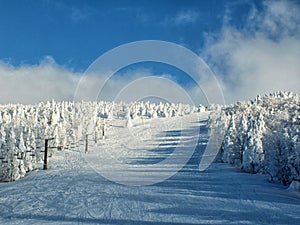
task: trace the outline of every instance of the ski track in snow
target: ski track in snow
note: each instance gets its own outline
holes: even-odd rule
[[[123,162],[140,164],[155,163],[171,153],[167,151],[175,147],[183,140],[183,144],[188,144],[189,140],[198,137],[181,135],[177,131],[187,129],[192,126],[200,126],[200,136],[195,152],[187,164],[175,175],[163,182],[147,186],[127,186],[112,182],[104,178],[85,162],[89,159],[84,154],[84,143],[80,144],[78,148],[57,151],[49,161],[49,170],[37,170],[32,172],[22,179],[11,183],[0,183],[0,224],[143,224],[147,225],[184,224],[300,224],[300,199],[297,195],[287,192],[284,187],[278,184],[268,183],[265,176],[246,174],[226,164],[213,163],[206,172],[199,172],[197,168],[207,140],[205,124],[207,113],[187,116],[182,119],[175,118],[163,119],[154,119],[146,121],[136,121],[134,127],[130,129],[123,128],[125,121],[115,121],[107,132],[107,137],[96,144],[91,144],[87,155],[100,154],[105,151],[116,157]]]

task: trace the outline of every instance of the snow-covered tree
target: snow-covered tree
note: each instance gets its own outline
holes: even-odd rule
[[[235,120],[235,129],[229,116],[221,118],[222,113],[219,114],[219,119],[214,116],[210,116],[208,123],[209,127],[212,129],[223,123],[228,127],[224,137],[224,140],[221,148],[223,156],[223,160],[227,162],[232,163],[231,159],[235,158],[235,166],[241,166],[246,172],[257,173],[255,172],[269,173],[271,181],[277,178],[284,184],[288,184],[294,179],[299,180],[300,168],[299,162],[300,160],[299,144],[300,118],[300,101],[299,96],[288,92],[280,92],[270,93],[271,95],[259,96],[250,102],[242,102],[229,106],[221,106],[221,110],[224,114],[234,116]],[[217,115],[216,113],[220,107],[212,104],[209,109],[212,111],[211,115]]]

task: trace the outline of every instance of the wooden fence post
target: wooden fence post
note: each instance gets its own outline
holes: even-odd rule
[[[48,150],[48,139],[45,139],[45,143],[44,156],[44,164],[43,169],[46,170],[47,168],[47,164]]]
[[[43,169],[46,170],[47,170],[48,166],[47,164],[48,152],[48,141],[50,140],[54,140],[54,138],[49,138],[51,139],[45,139],[45,143],[44,158],[44,164]]]
[[[86,134],[86,139],[85,152],[86,154],[88,151],[88,134]]]

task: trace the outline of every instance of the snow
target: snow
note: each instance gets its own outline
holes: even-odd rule
[[[108,123],[116,118],[121,119],[127,118],[128,122],[126,127],[130,128],[132,125],[131,119],[139,120],[150,119],[154,117],[176,117],[190,114],[201,111],[202,106],[195,107],[190,105],[162,103],[156,104],[148,102],[120,103],[116,104],[113,102],[55,102],[53,99],[51,102],[41,103],[34,105],[24,105],[16,104],[0,105],[0,181],[14,181],[19,179],[36,168],[36,163],[42,161],[43,157],[43,148],[45,139],[50,139],[49,144],[52,148],[63,149],[78,145],[78,141],[84,139],[88,136],[92,136],[95,142],[104,137]]]
[[[187,115],[183,117],[155,118],[147,120],[137,119],[132,119],[132,127],[126,128],[126,120],[122,119],[113,121],[107,129],[105,137],[96,143],[91,139],[88,153],[84,154],[84,142],[80,142],[78,147],[70,148],[54,152],[53,157],[49,159],[49,170],[35,170],[18,181],[7,183],[0,183],[0,224],[132,224],[159,225],[172,224],[176,225],[185,224],[299,224],[300,218],[300,198],[287,192],[283,186],[277,183],[268,183],[266,175],[256,174],[247,174],[228,164],[214,163],[205,171],[199,173],[199,163],[208,139],[207,124],[208,112]],[[179,168],[179,172],[175,173],[166,180],[149,185],[135,186],[117,183],[105,178],[102,173],[107,175],[97,160],[108,159],[107,155],[118,160],[108,169],[119,170],[125,162],[138,168],[134,172],[135,176],[125,177],[130,178],[132,182],[137,182],[142,177],[157,177],[169,168]],[[195,150],[186,165],[168,165],[159,162],[172,154],[179,158],[181,151],[175,152],[176,147],[192,145],[197,140]],[[195,127],[200,127],[199,140],[195,134]],[[110,165],[108,160],[104,165]],[[151,170],[145,171],[149,166]]]
[[[265,173],[269,174],[271,180],[278,180],[284,185],[288,185],[294,180],[299,180],[300,176],[300,120],[298,119],[300,114],[300,100],[299,96],[288,92],[280,92],[272,93],[263,97],[257,96],[256,99],[250,102],[239,102],[230,106],[211,106],[212,112],[208,123],[211,131],[218,130],[225,124],[225,135],[222,135],[224,139],[221,149],[221,154],[223,162],[232,164],[246,172],[251,173]]]
[[[289,186],[287,190],[289,192],[294,193],[298,195],[300,198],[300,181],[292,181],[292,182]]]

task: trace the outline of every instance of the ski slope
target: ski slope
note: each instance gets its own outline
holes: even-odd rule
[[[122,120],[116,120],[111,123],[104,139],[94,143],[91,139],[86,155],[84,142],[77,148],[54,152],[54,156],[49,159],[49,170],[36,170],[19,181],[8,183],[0,183],[0,224],[132,224],[159,225],[172,224],[176,225],[183,224],[300,224],[300,197],[298,193],[291,191],[287,191],[281,184],[268,183],[265,176],[246,174],[226,164],[214,163],[204,172],[198,172],[198,166],[208,138],[206,126],[207,113],[200,113],[178,118],[171,118],[144,120],[135,120],[132,127],[125,129],[126,121]],[[165,164],[163,159],[171,156],[180,160],[172,162],[182,163],[186,158],[179,152],[177,156],[175,149],[190,147],[196,140],[196,148],[187,164],[183,167],[175,164]],[[178,172],[166,180],[148,185],[137,185],[154,179],[158,179],[163,174],[179,168]],[[119,183],[111,181],[102,176],[115,178]],[[123,170],[124,165],[132,165],[127,172]],[[197,126],[200,129],[196,136]]]

